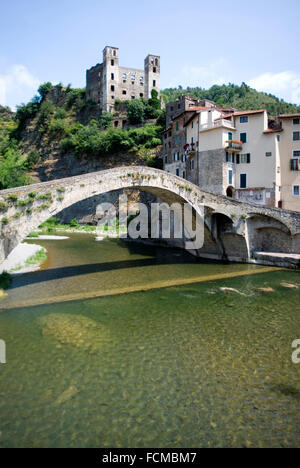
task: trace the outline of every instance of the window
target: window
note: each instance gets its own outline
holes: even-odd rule
[[[125,73],[122,74],[122,79],[125,79],[126,81],[127,75],[126,73]]]
[[[165,156],[165,164],[169,163],[168,162],[168,156]]]
[[[178,132],[179,128],[179,123],[177,120],[176,125],[176,129]]]
[[[277,141],[280,142],[280,135],[277,135]]]
[[[156,67],[153,67],[153,73],[156,73],[157,71]]]
[[[230,153],[226,152],[226,162],[229,162],[229,154]]]
[[[243,143],[247,143],[247,133],[240,133],[240,141]]]
[[[226,162],[229,163],[234,163],[235,161],[235,155],[230,153],[226,152]]]
[[[300,133],[298,130],[297,132],[293,132],[293,141],[299,141],[300,139]]]
[[[140,80],[140,82],[143,83],[144,81],[144,79],[141,75]]]
[[[153,87],[156,87],[156,80],[153,80]]]
[[[116,129],[119,125],[119,122],[117,121],[116,122],[115,120],[114,125]]]
[[[293,195],[295,196],[299,196],[300,194],[300,186],[298,185],[294,186],[293,187]]]
[[[171,111],[172,113],[174,109],[172,105],[170,109]]]
[[[111,91],[114,92],[115,90],[115,86],[113,85],[111,85]]]
[[[175,162],[179,161],[179,153],[175,153],[174,156],[174,160]]]
[[[293,157],[296,158],[300,158],[300,150],[297,150],[293,151]]]
[[[116,50],[114,50],[113,53],[114,56],[116,56]]]
[[[176,176],[180,176],[180,170],[178,167],[176,170]]]
[[[185,163],[186,161],[186,156],[184,153],[181,158],[182,162]]]
[[[134,100],[135,98],[135,96],[131,96],[131,99]]]
[[[240,157],[240,164],[250,164],[251,160],[251,156],[248,152],[248,154],[241,154]]]
[[[240,188],[243,189],[247,188],[247,175],[245,174],[241,174],[240,177]]]
[[[111,60],[111,66],[114,66],[114,60]]]
[[[136,76],[134,75],[136,74],[132,74],[131,76],[131,80],[134,81],[135,81]]]
[[[192,122],[192,130],[194,127],[194,122]]]
[[[272,152],[266,152],[266,157],[272,157]]]
[[[126,89],[125,91],[124,89],[122,92],[123,95],[126,95],[127,93]]]
[[[240,117],[240,123],[248,123],[248,116],[242,116],[244,117]]]
[[[175,144],[178,145],[179,143],[179,138],[177,135],[175,138]]]
[[[191,160],[190,163],[190,170],[194,170],[194,160]]]
[[[233,138],[233,135],[230,131],[228,134],[228,139],[230,142]]]
[[[293,119],[293,125],[300,125],[300,118],[295,118],[297,119]]]
[[[114,80],[114,73],[112,73],[111,76],[111,80]]]
[[[186,179],[186,171],[183,171],[182,178]]]
[[[228,172],[228,177],[229,185],[232,185],[233,183],[233,172],[234,171],[230,170]]]
[[[111,96],[112,100],[114,100],[116,98],[113,96]]]
[[[142,93],[140,93],[140,97],[143,98],[144,96],[144,94]]]

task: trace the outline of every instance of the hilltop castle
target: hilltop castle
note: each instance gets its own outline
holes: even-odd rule
[[[149,99],[151,96],[151,92],[154,88],[159,94],[160,90],[160,56],[148,55],[145,60],[144,65],[144,70],[130,68],[126,68],[119,66],[119,49],[114,47],[106,46],[103,52],[103,64],[98,64],[87,71],[86,76],[86,97],[97,103],[102,111],[107,112],[113,112],[116,100],[121,100],[123,101],[142,98]]]

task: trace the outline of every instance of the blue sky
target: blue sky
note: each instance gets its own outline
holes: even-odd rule
[[[85,70],[101,61],[104,45],[120,47],[120,65],[142,68],[145,56],[149,53],[161,55],[161,87],[192,86],[210,87],[211,85],[232,82],[238,84],[244,81],[258,89],[275,94],[291,102],[300,103],[300,71],[299,22],[300,0],[253,0],[249,2],[234,0],[215,0],[210,2],[201,0],[114,0],[1,0],[0,7],[1,26],[0,33],[0,104],[13,107],[22,102],[27,102],[35,93],[39,83],[47,81],[69,83],[76,87],[85,87]]]

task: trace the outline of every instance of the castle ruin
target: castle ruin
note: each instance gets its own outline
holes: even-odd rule
[[[147,99],[151,98],[151,93],[153,89],[160,93],[160,57],[155,55],[148,55],[145,60],[144,65],[144,70],[123,67],[119,66],[119,49],[114,47],[106,46],[103,52],[103,64],[98,64],[87,71],[86,76],[86,97],[98,104],[102,112],[113,112],[115,107],[116,100],[124,101],[143,98]]]

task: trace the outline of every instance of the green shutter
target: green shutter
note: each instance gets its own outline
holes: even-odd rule
[[[251,154],[248,153],[247,156],[247,163],[250,164],[251,162]]]
[[[236,159],[236,164],[240,164],[240,154],[237,154]]]

